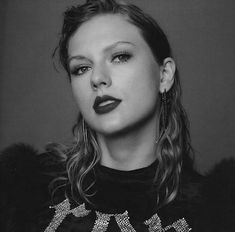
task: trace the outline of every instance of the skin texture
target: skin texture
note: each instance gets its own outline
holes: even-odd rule
[[[88,125],[96,131],[98,140],[102,153],[102,158],[101,162],[105,165],[120,169],[132,169],[150,164],[156,157],[155,151],[156,147],[155,141],[158,136],[158,94],[159,90],[169,87],[173,79],[172,61],[169,57],[161,68],[155,60],[150,48],[142,37],[138,28],[130,23],[123,16],[117,15],[110,14],[97,16],[82,24],[70,39],[68,44],[69,64],[72,90],[80,111]],[[99,115],[94,111],[93,106],[96,96],[108,95],[120,99],[121,103],[112,111],[105,114]]]

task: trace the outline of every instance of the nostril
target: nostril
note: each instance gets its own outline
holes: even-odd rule
[[[107,83],[103,81],[98,83],[93,82],[92,84],[93,88],[97,89],[98,88],[101,86],[107,86]]]
[[[108,72],[100,72],[102,71],[98,72],[96,69],[96,73],[94,70],[92,75],[90,81],[92,88],[96,90],[96,89],[104,87],[106,87],[110,86],[112,82],[111,79],[110,74],[109,76]]]
[[[103,85],[107,85],[107,83],[106,82],[102,82],[99,84]]]

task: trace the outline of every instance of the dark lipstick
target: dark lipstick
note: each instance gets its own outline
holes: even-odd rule
[[[103,95],[102,97],[98,96],[96,98],[93,107],[94,111],[98,114],[103,114],[111,112],[113,110],[120,104],[121,100],[108,95]],[[104,103],[106,102],[107,104],[102,105],[102,103]]]

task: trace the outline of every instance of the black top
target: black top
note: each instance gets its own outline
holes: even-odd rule
[[[71,199],[66,199],[63,193],[59,198],[56,214],[54,208],[48,208],[52,203],[47,188],[49,182],[54,178],[52,169],[61,169],[60,165],[55,165],[53,154],[47,153],[37,155],[36,151],[26,145],[20,145],[6,149],[0,157],[0,171],[1,189],[0,204],[1,232],[28,231],[44,231],[52,221],[53,217],[58,217],[58,212],[65,216],[60,222],[56,231],[69,232],[75,231],[84,232],[93,231],[124,231],[149,232],[154,223],[159,232],[165,227],[169,231],[189,231],[189,226],[195,231],[234,232],[235,208],[235,189],[234,185],[235,175],[235,160],[225,161],[207,176],[203,177],[192,170],[183,172],[181,179],[180,189],[176,199],[169,204],[159,209],[156,198],[157,194],[152,182],[158,165],[158,161],[145,168],[129,171],[121,171],[98,165],[95,168],[96,183],[93,187],[96,191],[95,195],[90,198],[92,204],[87,202],[83,205],[78,205]],[[218,188],[227,189],[223,191]]]
[[[157,197],[156,192],[153,187],[153,178],[154,178],[158,163],[156,160],[154,163],[147,167],[130,171],[122,171],[109,168],[104,166],[98,165],[95,169],[96,178],[96,182],[94,188],[97,192],[92,198],[91,196],[91,201],[95,203],[94,209],[101,212],[110,213],[122,213],[127,210],[131,219],[138,221],[143,221],[149,218],[156,212],[157,206]]]
[[[179,220],[186,224],[181,228],[186,232],[188,231],[193,222],[191,213],[187,203],[188,199],[183,199],[183,196],[179,197],[173,203],[159,209],[157,202],[157,189],[153,186],[153,181],[158,165],[157,159],[154,163],[147,167],[129,171],[123,171],[114,169],[100,165],[96,165],[94,174],[95,178],[95,183],[89,193],[96,193],[89,198],[90,202],[85,202],[84,214],[87,216],[79,217],[75,215],[70,210],[79,211],[78,208],[80,206],[71,199],[64,200],[64,209],[60,212],[65,212],[66,216],[60,224],[56,231],[72,231],[75,227],[77,231],[85,232],[94,230],[94,232],[99,231],[120,231],[121,227],[118,223],[117,215],[127,215],[125,218],[129,220],[124,227],[128,232],[128,225],[132,227],[129,231],[138,231],[136,232],[149,231],[150,225],[146,225],[146,220],[156,217],[148,224],[155,223],[161,220],[161,224],[158,228],[163,228],[170,227]],[[100,219],[103,224],[107,223],[107,228],[94,229],[98,224]],[[66,204],[69,209],[66,212]],[[106,221],[104,217],[108,218]],[[190,202],[192,204],[192,198]],[[93,178],[88,178],[88,180]],[[55,213],[55,218],[57,217]]]

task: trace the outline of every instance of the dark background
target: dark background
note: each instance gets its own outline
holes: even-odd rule
[[[77,0],[42,0],[38,1],[26,0],[0,0],[0,110],[0,150],[14,142],[26,142],[34,145],[41,151],[47,142],[68,142],[72,139],[71,128],[75,121],[77,113],[77,109],[72,97],[69,84],[64,71],[57,72],[54,68],[51,56],[58,41],[62,20],[62,13],[66,7],[72,4],[82,2]],[[152,15],[159,23],[165,31],[171,43],[181,77],[183,89],[183,101],[190,118],[193,145],[196,151],[196,162],[199,170],[204,172],[210,169],[213,165],[224,157],[235,156],[235,111],[234,107],[235,93],[235,12],[235,0],[146,0],[131,0],[136,4]]]

